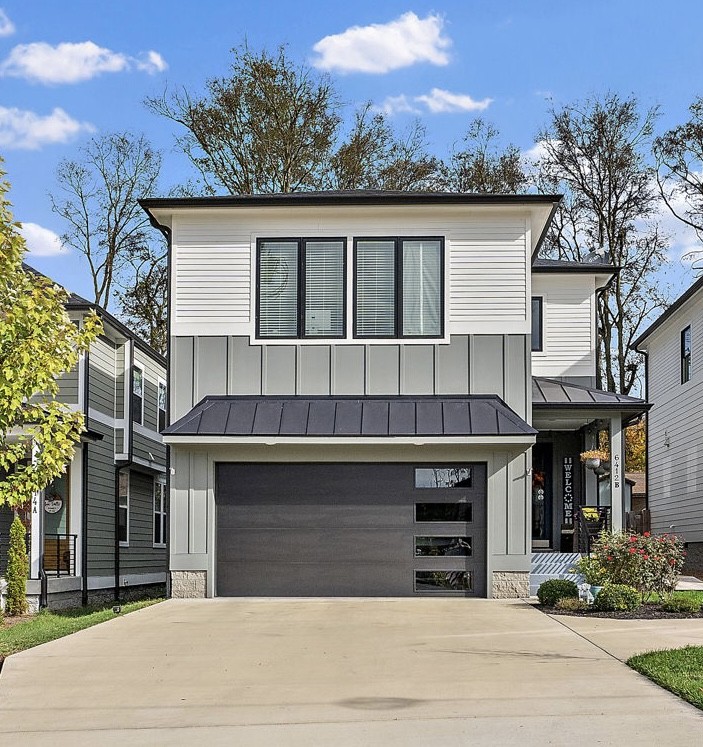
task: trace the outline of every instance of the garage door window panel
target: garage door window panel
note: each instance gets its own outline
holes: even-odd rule
[[[472,538],[468,536],[415,536],[415,553],[416,557],[443,557],[460,556],[469,557],[472,553]]]
[[[467,502],[419,502],[415,504],[415,518],[416,522],[453,522],[470,523],[472,520],[472,504]]]
[[[459,570],[417,570],[415,573],[415,591],[419,593],[450,593],[454,592],[459,593],[469,592],[473,590],[473,577],[471,571]]]

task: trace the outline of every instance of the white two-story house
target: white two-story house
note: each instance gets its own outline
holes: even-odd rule
[[[397,596],[431,594],[520,596],[528,594],[532,550],[559,552],[575,548],[574,517],[579,504],[609,505],[613,524],[622,524],[622,424],[644,410],[642,401],[595,391],[595,297],[615,268],[534,260],[559,197],[538,195],[504,196],[422,193],[328,192],[282,195],[143,200],[142,205],[170,243],[170,292],[169,423],[164,439],[170,446],[170,571],[173,596],[281,595],[320,596]],[[585,475],[577,456],[602,425],[610,427],[614,466],[605,489],[598,490],[598,475]]]

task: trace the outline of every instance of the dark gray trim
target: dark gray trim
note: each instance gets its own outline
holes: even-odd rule
[[[647,329],[632,342],[631,347],[635,349],[648,337],[666,321],[699,291],[703,288],[703,276],[702,276],[665,310]]]
[[[546,204],[559,203],[563,195],[519,194],[497,194],[469,193],[350,190],[343,191],[299,192],[287,193],[176,198],[145,198],[138,201],[141,207],[148,212],[153,208],[229,207],[276,206],[289,206],[293,204],[301,204],[314,206],[337,205],[412,205],[465,204],[469,205],[506,204]]]
[[[532,265],[532,272],[538,274],[548,274],[579,273],[586,274],[619,273],[621,269],[619,266],[603,263],[593,263],[577,262],[544,258],[535,259]]]
[[[531,305],[537,300],[539,307],[539,338],[537,347],[535,344],[535,340],[531,338],[531,352],[543,352],[544,346],[544,297],[540,295],[531,297]],[[532,318],[534,318],[534,311],[531,309]]]

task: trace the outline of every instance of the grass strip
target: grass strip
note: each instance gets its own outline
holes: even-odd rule
[[[105,607],[89,607],[60,611],[45,610],[26,620],[13,625],[4,627],[0,623],[0,662],[10,655],[62,637],[117,617],[111,606]],[[121,615],[158,603],[160,599],[150,599],[121,604]]]
[[[657,684],[681,697],[698,708],[703,709],[703,646],[688,646],[683,648],[650,652],[631,657],[627,662],[629,666],[647,677]]]

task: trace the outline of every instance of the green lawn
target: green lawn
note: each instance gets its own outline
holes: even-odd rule
[[[6,626],[0,625],[0,661],[9,655],[70,634],[116,617],[111,607],[91,607],[60,611],[43,611],[25,621]],[[159,598],[121,604],[121,615],[158,603]]]
[[[699,602],[703,605],[703,591],[692,591],[678,591],[674,592],[674,597],[683,597],[690,598],[694,599]],[[659,601],[656,597],[651,601]]]
[[[699,708],[703,710],[703,646],[688,646],[683,648],[646,653],[634,656],[626,662],[629,666],[648,677],[657,684],[678,695]]]

